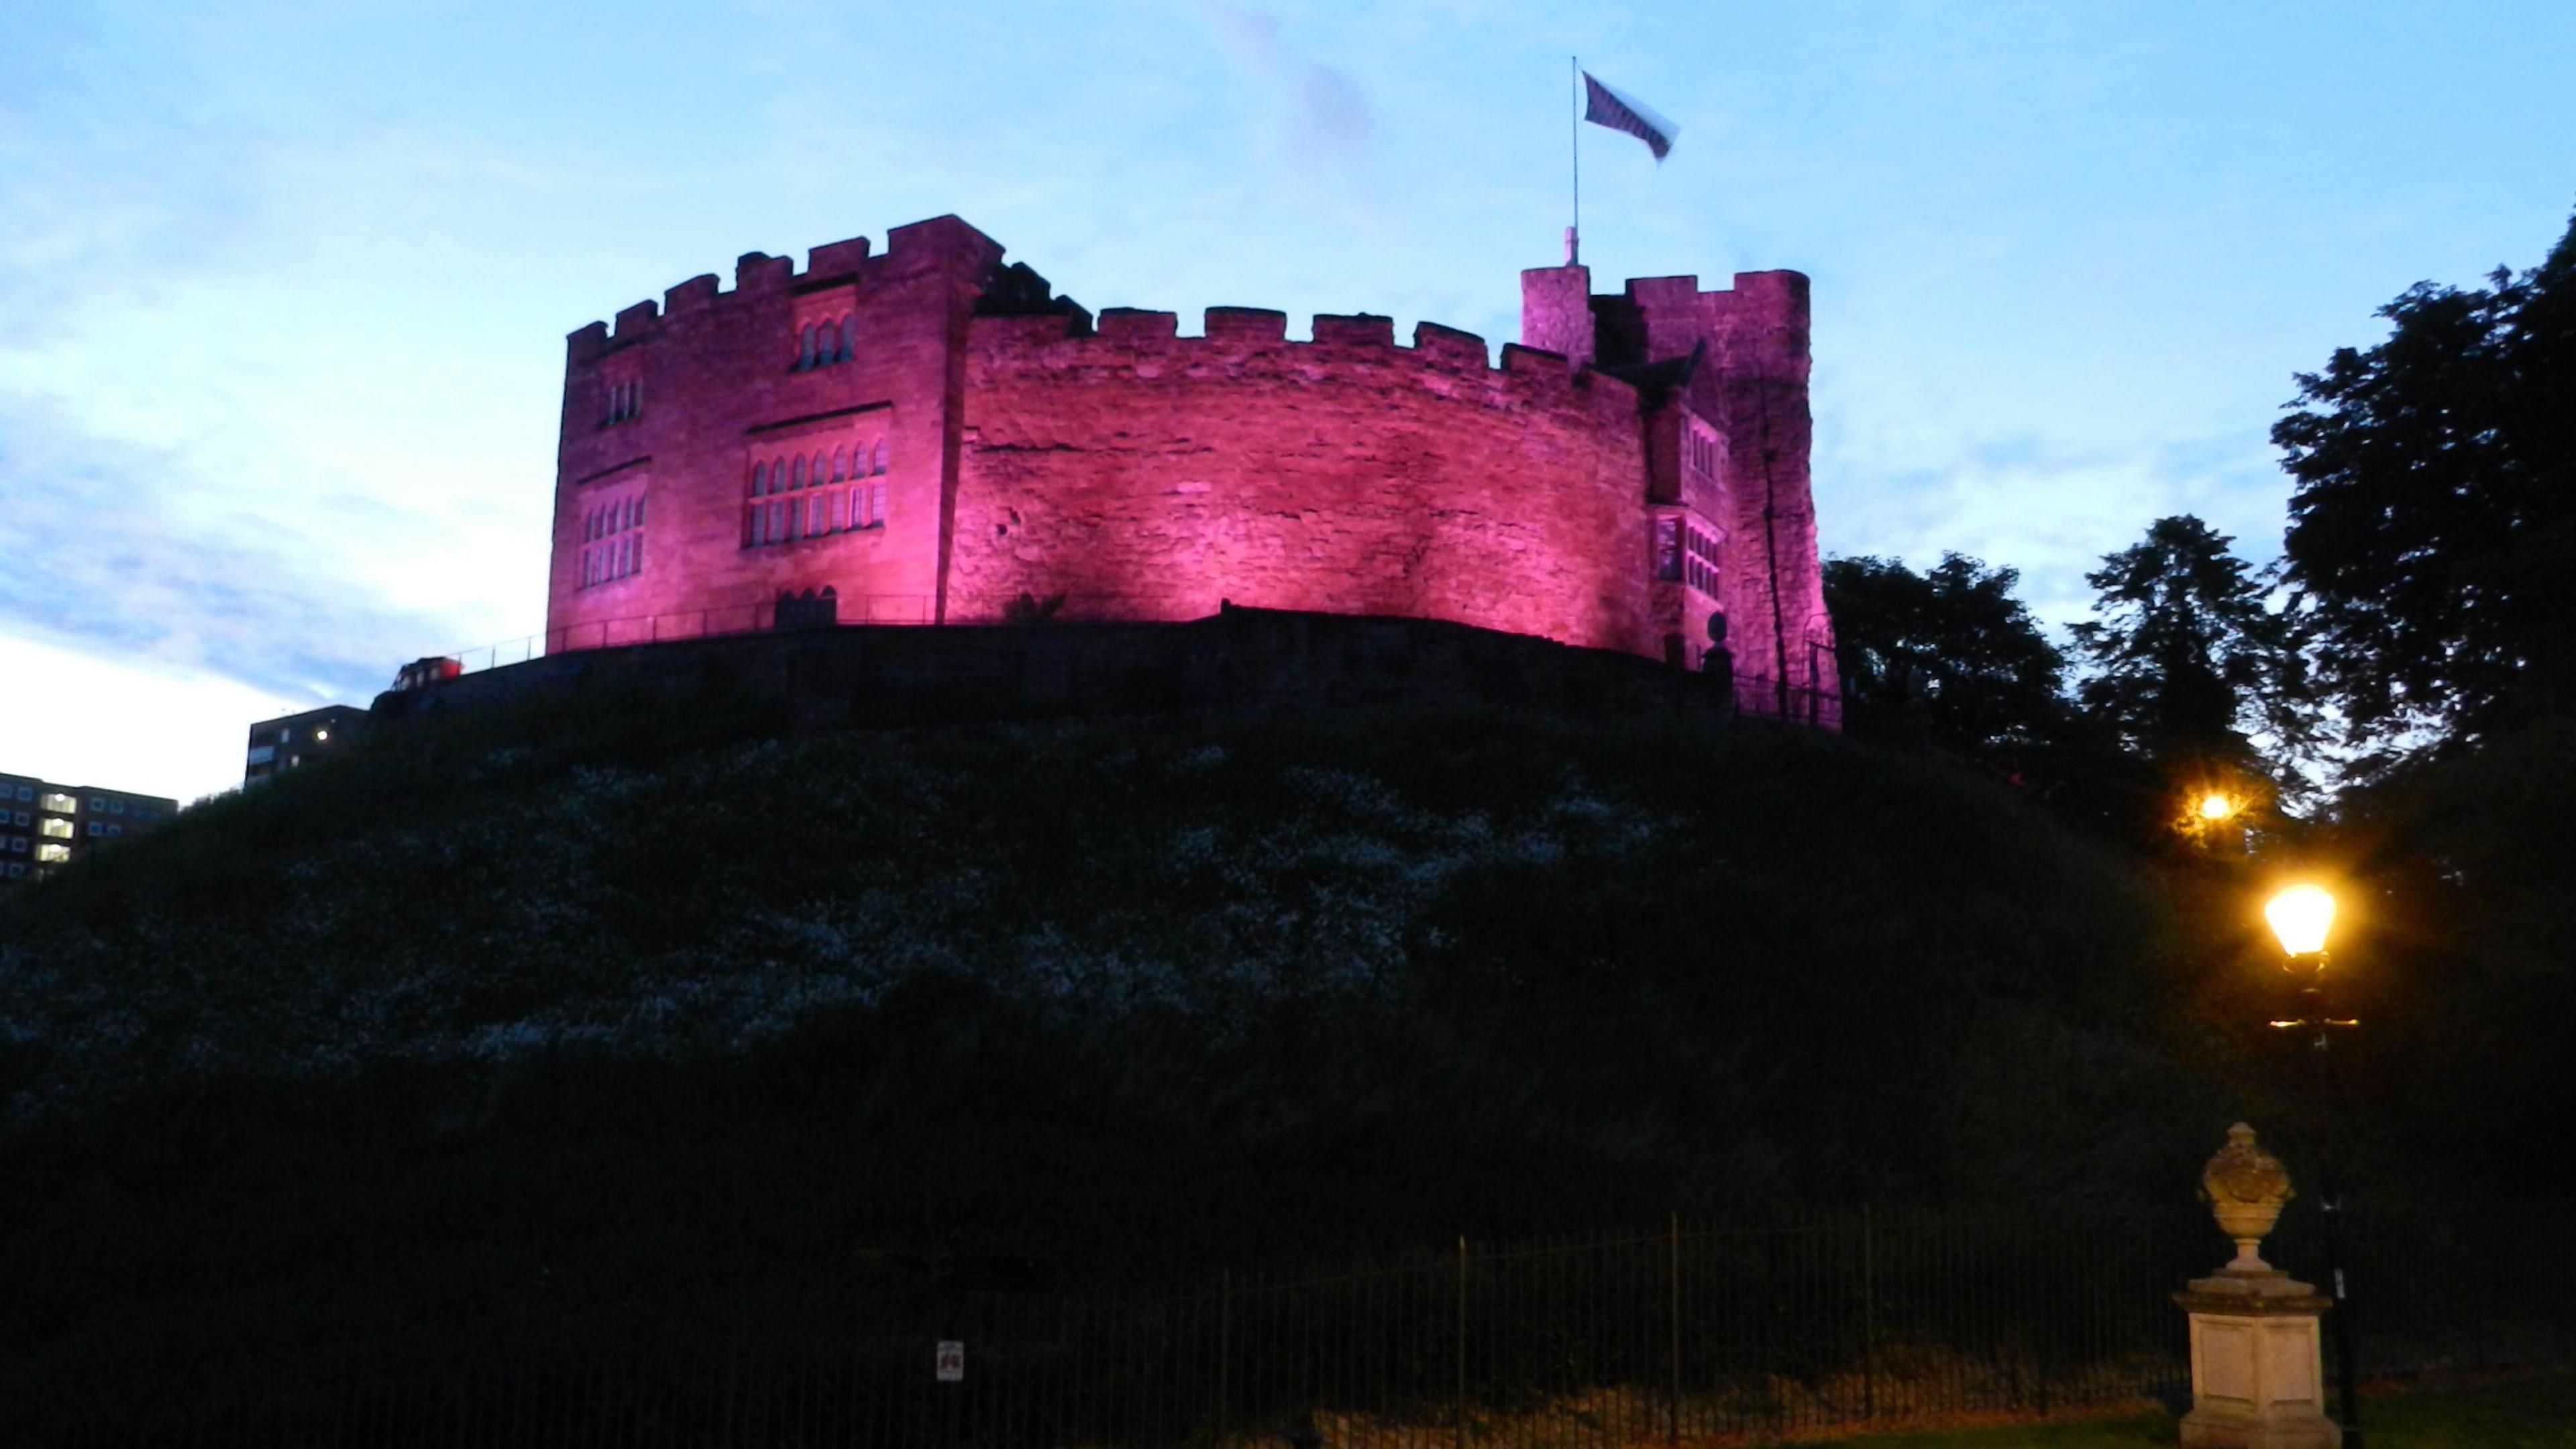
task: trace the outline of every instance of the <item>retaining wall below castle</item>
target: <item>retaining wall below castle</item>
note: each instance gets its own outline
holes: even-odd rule
[[[1178,623],[1088,622],[924,628],[848,626],[578,651],[377,696],[374,714],[399,719],[589,690],[720,688],[737,697],[780,702],[805,721],[884,727],[1155,714],[1290,715],[1391,705],[1532,708],[1579,718],[1674,714],[1715,717],[1726,702],[1706,678],[1629,655],[1431,620],[1229,609],[1213,617]]]

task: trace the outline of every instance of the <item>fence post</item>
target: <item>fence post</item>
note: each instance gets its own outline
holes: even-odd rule
[[[1467,1375],[1467,1321],[1468,1304],[1467,1289],[1468,1255],[1467,1240],[1462,1233],[1457,1240],[1456,1275],[1455,1396],[1454,1401],[1455,1449],[1466,1449],[1468,1432],[1466,1387]]]
[[[1875,1332],[1875,1255],[1874,1216],[1870,1204],[1864,1203],[1862,1214],[1863,1323],[1864,1423],[1875,1422],[1874,1376]]]
[[[1681,1395],[1681,1310],[1678,1214],[1676,1210],[1670,1216],[1668,1238],[1668,1293],[1670,1338],[1668,1440],[1678,1445],[1680,1439]]]

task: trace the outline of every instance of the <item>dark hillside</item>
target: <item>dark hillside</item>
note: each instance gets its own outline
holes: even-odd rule
[[[1130,1276],[1698,1211],[2015,1196],[2131,1201],[2188,1184],[2230,1104],[2170,1063],[2162,1025],[2180,957],[2147,886],[2004,791],[1963,773],[1804,732],[1388,712],[1305,722],[801,732],[727,700],[588,694],[400,728],[353,755],[211,805],[0,906],[0,1085],[8,1105],[0,1229],[8,1393],[73,1363],[110,1381],[290,1358],[324,1364],[503,1334],[576,1339],[621,1324],[824,1320],[868,1249],[1031,1255],[1074,1278]]]

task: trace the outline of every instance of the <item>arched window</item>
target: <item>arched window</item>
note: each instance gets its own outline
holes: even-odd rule
[[[839,361],[845,355],[843,335],[839,326],[835,321],[827,320],[821,324],[818,346],[818,362],[827,364]]]
[[[881,438],[875,443],[872,472],[881,475],[888,470],[889,450],[887,439]]]
[[[806,480],[805,469],[806,465],[804,457],[793,459],[790,486],[794,488],[801,488],[805,486]]]
[[[855,316],[843,316],[840,325],[840,349],[838,354],[839,360],[847,361],[853,357],[855,344],[854,337]]]
[[[770,542],[784,541],[784,512],[785,504],[781,501],[774,500],[768,504],[767,531]]]
[[[767,471],[765,463],[755,463],[751,474],[750,495],[756,497],[761,495],[766,491]]]
[[[811,482],[816,486],[820,486],[830,480],[831,463],[828,455],[818,450],[812,461]]]
[[[847,457],[847,450],[845,446],[836,446],[832,455],[830,478],[834,481],[841,481],[846,477]]]
[[[809,325],[800,330],[798,360],[796,365],[800,370],[810,368],[814,365],[815,353],[815,329]]]
[[[636,526],[640,528],[645,522],[645,500],[642,495],[638,495],[635,501],[634,517]]]

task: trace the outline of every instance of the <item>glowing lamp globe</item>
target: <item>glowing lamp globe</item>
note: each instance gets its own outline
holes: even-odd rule
[[[2225,793],[2213,792],[2202,796],[2197,805],[2197,812],[2204,821],[2215,822],[2223,820],[2233,814],[2236,808],[2233,799]]]
[[[2336,908],[2334,897],[2325,889],[2312,885],[2299,885],[2278,893],[2265,905],[2265,915],[2285,951],[2293,957],[2317,955],[2323,953]]]

